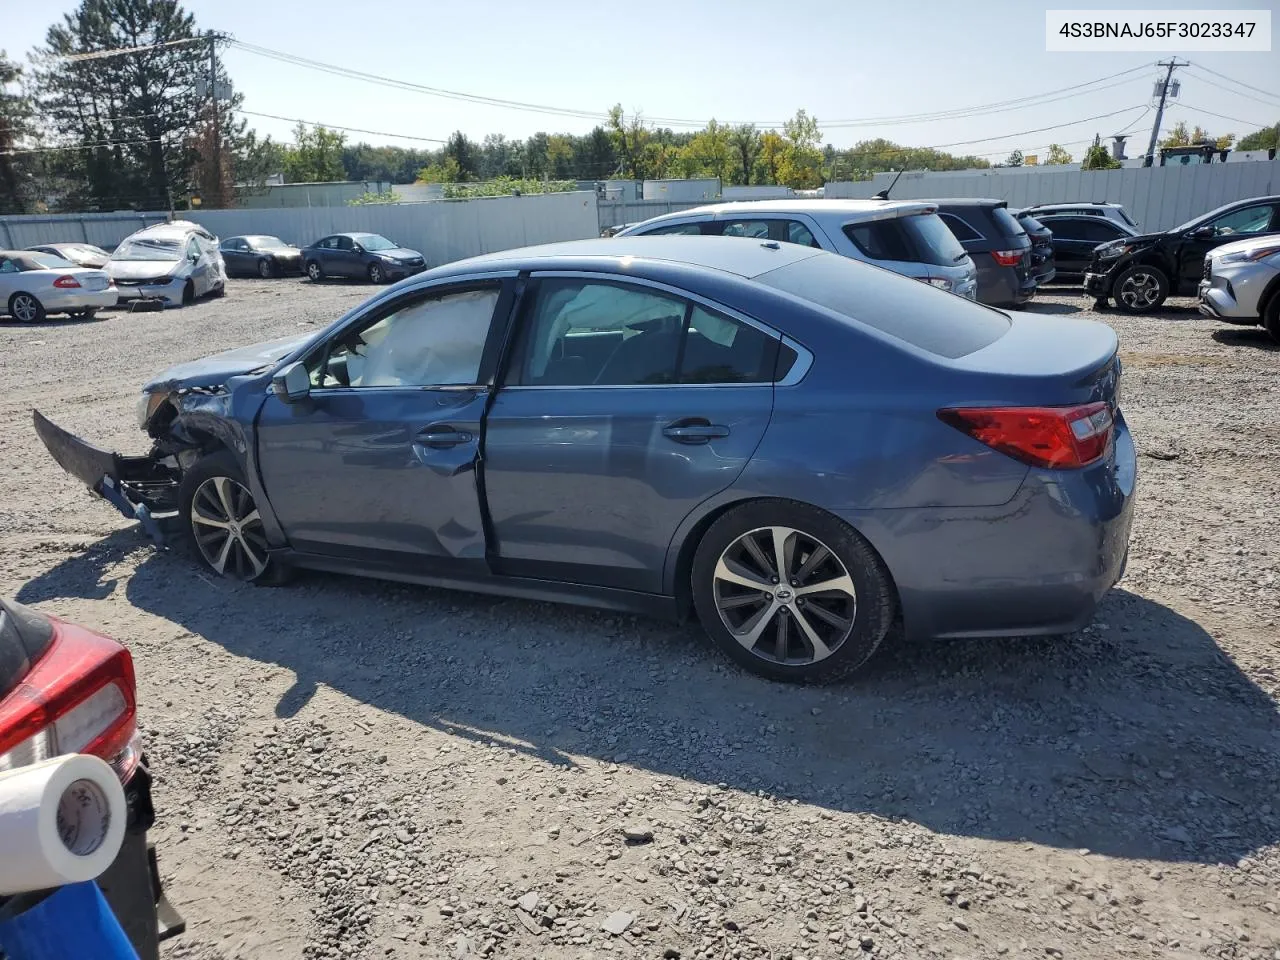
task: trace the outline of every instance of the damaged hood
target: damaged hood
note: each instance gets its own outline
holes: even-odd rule
[[[317,330],[308,333],[242,347],[171,367],[143,386],[143,391],[148,393],[163,389],[206,388],[220,386],[232,377],[243,375],[277,362],[319,334]]]
[[[154,260],[109,260],[106,268],[111,278],[115,280],[149,280],[172,276],[183,263],[179,260],[168,261]]]

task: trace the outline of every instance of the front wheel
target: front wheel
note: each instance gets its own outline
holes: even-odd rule
[[[264,279],[268,279],[274,276],[274,270],[272,261],[266,258],[261,258],[258,264],[258,275]]]
[[[11,295],[9,302],[9,314],[22,323],[37,323],[43,321],[46,317],[46,311],[39,299],[30,293],[21,292]]]
[[[371,283],[376,284],[381,284],[386,280],[385,272],[381,264],[374,262],[368,266],[368,277]]]
[[[181,296],[181,304],[184,306],[189,306],[194,303],[195,297],[195,289],[194,284],[191,280],[187,280],[184,285]]]
[[[1146,313],[1157,309],[1164,303],[1169,291],[1169,280],[1163,271],[1158,268],[1143,264],[1138,264],[1125,269],[1116,279],[1113,286],[1113,296],[1118,307],[1123,311],[1131,314]]]
[[[793,682],[834,680],[853,672],[874,654],[891,626],[895,606],[889,573],[875,552],[855,530],[824,511],[792,501],[767,499],[733,508],[711,525],[697,547],[692,570],[692,593],[699,620],[714,643],[727,655],[752,672],[773,679]]]
[[[1262,324],[1264,328],[1275,342],[1280,343],[1280,292],[1272,296],[1262,319]]]
[[[317,261],[311,260],[306,263],[306,276],[313,282],[318,282],[323,279],[324,274],[320,265]]]
[[[183,475],[179,488],[179,511],[185,527],[190,532],[198,559],[215,573],[224,578],[262,584],[274,584],[282,581],[285,569],[269,555],[265,532],[259,511],[239,463],[230,451],[221,450],[204,457]]]

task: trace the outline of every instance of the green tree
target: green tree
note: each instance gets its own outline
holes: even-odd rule
[[[1072,163],[1073,159],[1072,155],[1057,143],[1049,145],[1044,162],[1045,165],[1063,165]]]
[[[417,173],[416,182],[433,183],[455,183],[459,181],[459,169],[456,161],[453,157],[447,156],[440,161],[423,168]]]
[[[1280,143],[1280,121],[1273,126],[1260,129],[1244,136],[1239,141],[1236,148],[1240,150],[1260,150],[1275,149]]]
[[[625,177],[640,180],[646,179],[648,172],[646,149],[650,139],[650,133],[639,114],[635,114],[629,120],[624,114],[620,103],[610,109],[607,129],[620,162],[621,173]]]
[[[1004,164],[1005,167],[1021,167],[1024,163],[1024,156],[1021,150],[1014,149],[1008,156]]]
[[[299,122],[294,129],[294,143],[284,151],[283,164],[286,181],[292,183],[341,181],[345,176],[342,160],[345,137],[342,133],[331,130],[321,125],[309,129]]]
[[[16,89],[22,72],[16,64],[8,60],[4,52],[0,49],[0,213],[29,213],[33,208],[33,186],[30,181],[30,168],[33,155],[9,153],[21,145],[32,132],[32,111],[29,99]]]
[[[1123,165],[1117,160],[1113,158],[1111,154],[1101,142],[1100,135],[1095,135],[1094,141],[1087,151],[1082,164],[1082,170],[1103,170],[1119,168]]]
[[[756,182],[773,185],[780,184],[787,147],[785,140],[774,129],[761,134],[760,150],[758,154]]]
[[[37,110],[49,133],[61,143],[77,148],[57,153],[53,172],[71,187],[64,202],[110,209],[131,206],[159,209],[186,196],[194,163],[192,140],[207,103],[196,93],[197,80],[208,75],[208,46],[197,40],[194,18],[175,0],[81,0],[80,5],[48,29],[44,46],[34,50],[33,84]],[[135,54],[70,61],[68,55],[135,47],[152,48]]]
[[[732,176],[732,183],[747,185],[751,183],[756,160],[761,151],[761,136],[754,124],[747,123],[734,126],[729,135],[730,144],[736,153],[737,167]]]
[[[572,135],[555,134],[549,136],[547,142],[547,157],[548,167],[547,176],[552,179],[563,180],[571,178],[574,172],[574,148]]]
[[[722,183],[727,182],[734,159],[734,152],[730,140],[728,129],[712,118],[705,129],[698,132],[684,148],[681,155],[686,161],[686,176],[718,177]]]
[[[466,137],[462,131],[456,131],[449,138],[444,149],[445,158],[452,158],[457,166],[457,180],[465,182],[479,179],[479,157],[476,145]]]
[[[783,134],[786,144],[780,175],[780,182],[797,189],[811,189],[822,185],[822,154],[819,146],[822,136],[817,124],[817,119],[809,116],[805,110],[799,109],[793,118],[783,124]]]

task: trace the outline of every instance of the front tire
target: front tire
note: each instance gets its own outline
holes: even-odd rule
[[[189,306],[193,304],[195,299],[195,290],[194,283],[188,279],[184,285],[181,297],[181,302],[182,306]]]
[[[1150,312],[1162,306],[1168,295],[1170,286],[1168,277],[1159,268],[1142,264],[1138,264],[1129,267],[1118,276],[1113,284],[1112,295],[1118,308],[1129,314],[1138,314]]]
[[[368,268],[368,278],[372,284],[379,285],[385,282],[386,276],[383,267],[378,262],[372,262]]]
[[[818,508],[788,500],[762,500],[734,507],[712,524],[697,547],[692,570],[692,593],[699,620],[715,645],[744,668],[767,678],[789,682],[830,681],[852,674],[874,654],[890,628],[895,608],[890,575],[876,553],[854,529]]]
[[[258,274],[261,279],[269,279],[275,276],[275,270],[272,261],[266,258],[261,258],[258,263]]]
[[[45,320],[47,314],[41,302],[34,295],[23,292],[19,292],[12,295],[9,300],[8,309],[11,316],[16,320],[23,323],[38,323]]]
[[[196,558],[205,566],[222,578],[267,585],[283,582],[286,572],[278,561],[270,557],[261,517],[238,461],[230,451],[220,450],[204,457],[185,473],[179,486],[179,509],[184,527],[190,534]]]
[[[306,263],[305,271],[308,278],[313,282],[318,282],[322,280],[324,276],[323,271],[320,265],[317,261],[311,260]]]
[[[1269,335],[1275,342],[1280,343],[1280,292],[1276,292],[1270,299],[1262,319],[1262,325]]]

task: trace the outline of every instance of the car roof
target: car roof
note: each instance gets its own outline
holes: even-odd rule
[[[960,198],[932,198],[928,201],[938,206],[962,207],[967,206],[980,207],[1007,207],[1007,201],[993,198],[980,198],[962,197]]]
[[[843,215],[868,221],[936,212],[936,205],[933,201],[911,200],[844,199],[797,199],[784,199],[729,201],[703,205],[654,217],[635,224],[626,224],[625,228],[647,224],[678,220],[694,216],[719,216],[741,214],[806,214],[820,216]]]
[[[134,232],[131,236],[145,235],[149,237],[179,239],[183,238],[192,232],[209,233],[206,229],[191,221],[177,220],[173,221],[151,225]]]
[[[484,255],[448,265],[442,272],[449,272],[460,267],[467,271],[490,267],[537,270],[562,268],[571,261],[595,261],[596,265],[624,272],[633,260],[673,262],[717,271],[751,279],[778,268],[815,256],[833,255],[808,246],[747,238],[688,236],[629,236],[574,241],[508,250]]]
[[[0,250],[0,257],[13,259],[26,264],[37,263],[34,258],[35,254],[42,253],[46,256],[51,256],[43,251],[21,250]],[[51,267],[46,267],[40,264],[40,269],[56,269]]]

